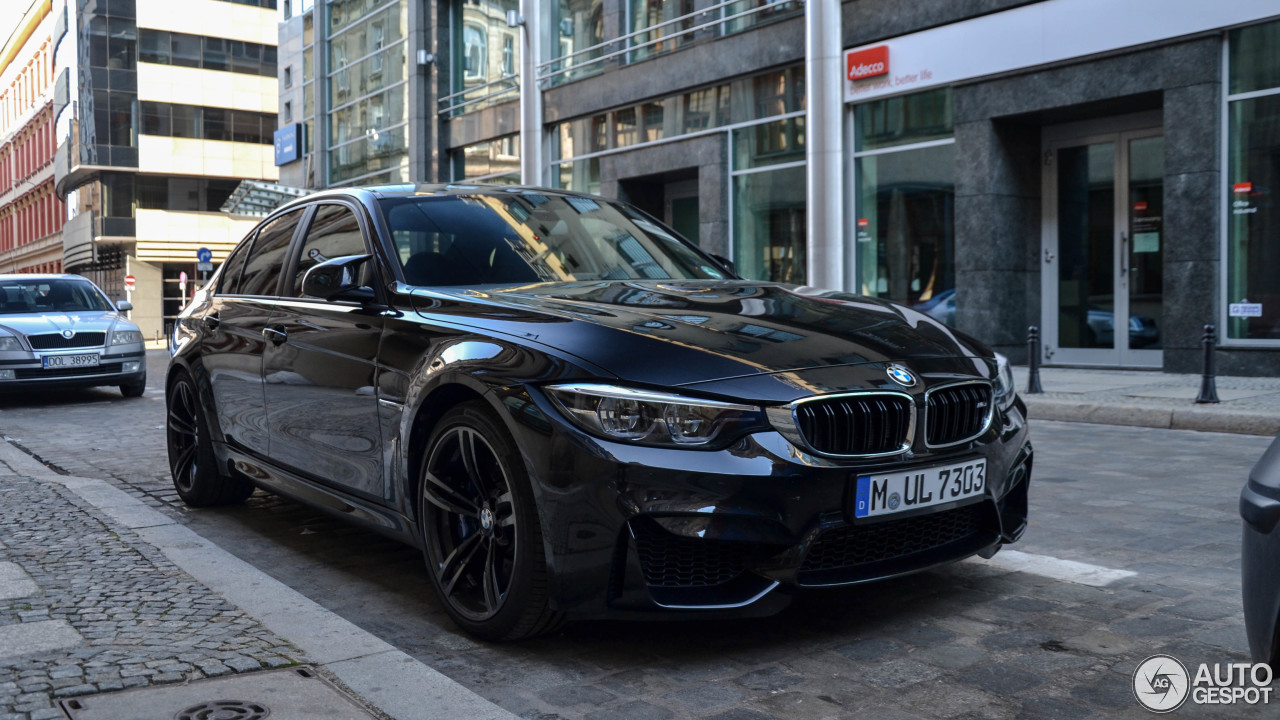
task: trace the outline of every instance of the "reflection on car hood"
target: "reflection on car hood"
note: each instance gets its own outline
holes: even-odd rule
[[[60,333],[65,330],[76,332],[107,332],[119,321],[123,321],[122,328],[134,329],[133,324],[123,319],[119,313],[112,311],[73,311],[65,313],[27,314],[0,314],[0,329],[16,334],[27,335],[50,333]]]
[[[856,295],[754,281],[718,281],[636,280],[538,284],[528,286],[459,290],[444,297],[439,292],[415,290],[415,305],[422,315],[526,338],[570,353],[627,380],[668,386],[839,365],[903,362],[921,371],[973,375],[981,364],[966,359],[990,354],[981,344],[916,310]]]

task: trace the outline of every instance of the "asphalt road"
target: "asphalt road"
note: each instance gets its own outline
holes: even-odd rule
[[[149,355],[150,388],[140,399],[124,399],[113,389],[0,396],[0,432],[56,468],[76,475],[108,478],[183,519],[192,529],[325,606],[518,715],[533,718],[813,718],[867,716],[881,718],[1147,718],[1132,694],[1132,676],[1139,662],[1155,653],[1173,654],[1195,672],[1199,664],[1247,660],[1240,606],[1238,493],[1248,469],[1269,443],[1261,437],[1033,421],[1035,451],[1030,528],[1023,540],[991,561],[973,560],[901,580],[802,596],[785,612],[773,618],[730,622],[579,623],[552,637],[502,647],[478,643],[456,630],[433,595],[417,552],[261,492],[240,507],[190,512],[177,502],[168,481],[162,425],[164,353]],[[1275,717],[1273,707],[1217,706],[1185,707],[1178,713],[1191,717]]]

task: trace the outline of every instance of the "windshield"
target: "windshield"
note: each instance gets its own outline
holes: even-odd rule
[[[57,313],[95,311],[111,311],[115,309],[108,299],[89,281],[74,279],[39,279],[27,280],[19,278],[0,280],[0,314],[45,313]]]
[[[664,228],[628,207],[590,198],[550,196],[523,192],[504,195],[387,198],[379,201],[409,284],[456,286],[572,281],[647,279],[721,279],[726,274]]]

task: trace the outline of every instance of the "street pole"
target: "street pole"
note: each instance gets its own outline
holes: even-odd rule
[[[804,4],[805,22],[805,76],[807,99],[805,136],[806,142],[807,285],[836,290],[844,289],[843,147],[842,111],[843,107],[843,86],[840,0],[809,0]]]

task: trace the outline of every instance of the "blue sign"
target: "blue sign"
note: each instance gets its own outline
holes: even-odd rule
[[[200,248],[197,252],[197,258],[199,262],[204,263],[210,262],[212,258],[212,252],[207,248]]]
[[[278,166],[301,159],[301,149],[302,127],[300,123],[294,123],[274,131],[274,164]]]

